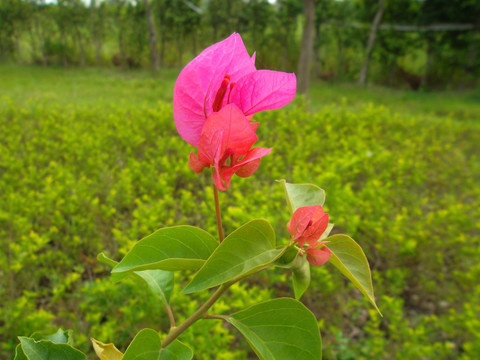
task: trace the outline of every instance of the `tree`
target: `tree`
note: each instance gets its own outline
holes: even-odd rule
[[[297,89],[300,94],[305,94],[308,92],[310,75],[310,70],[313,50],[314,36],[315,8],[315,0],[303,0],[303,11],[306,21],[303,30],[302,41],[299,61],[298,64],[298,85]]]
[[[152,70],[156,71],[159,67],[159,63],[157,47],[157,38],[151,10],[150,5],[148,0],[144,0],[146,20],[147,20],[149,39],[150,52],[151,62],[151,66]]]
[[[385,0],[378,0],[378,8],[375,16],[372,23],[366,47],[366,54],[364,63],[360,73],[359,80],[359,84],[365,85],[368,75],[368,71],[377,32],[380,25],[381,21],[385,8]]]

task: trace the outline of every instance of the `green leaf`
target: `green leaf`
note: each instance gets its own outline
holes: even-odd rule
[[[114,268],[117,264],[118,266],[118,262],[106,256],[105,253],[102,252],[97,255],[97,259],[99,262],[104,264],[112,268]],[[125,278],[126,277],[127,277],[132,273],[126,272],[122,272],[124,273],[112,273],[111,276],[111,280],[114,282],[118,282]]]
[[[238,329],[247,340],[257,355],[262,360],[316,360],[322,358],[322,349],[321,338],[316,318],[303,304],[296,300],[289,298],[281,298],[264,302],[250,307],[224,319],[230,323]]]
[[[174,341],[162,350],[161,343],[161,339],[159,335],[155,330],[149,329],[142,329],[135,337],[128,347],[124,355],[122,360],[189,360],[193,358],[193,351],[186,345],[177,340]]]
[[[67,344],[56,344],[49,340],[43,340],[37,341],[32,338],[23,337],[19,337],[23,351],[27,359],[30,360],[82,360],[86,359],[85,354]]]
[[[58,329],[56,333],[44,336],[39,333],[35,333],[30,336],[30,338],[31,338],[38,341],[43,340],[48,340],[54,342],[52,343],[65,344],[69,343],[68,344],[72,345],[71,340],[71,330],[66,330]]]
[[[118,262],[106,256],[104,252],[102,252],[97,255],[97,259],[99,262],[104,264],[113,268],[114,267],[118,264]]]
[[[15,355],[14,360],[28,360],[28,359],[24,353],[22,348],[21,345],[22,344],[18,344],[15,349]]]
[[[300,299],[305,292],[309,288],[311,276],[310,271],[310,265],[307,260],[307,256],[302,256],[298,254],[294,262],[292,269],[292,279],[295,297],[296,299]]]
[[[122,360],[123,356],[123,354],[117,349],[113,343],[105,344],[93,338],[90,338],[91,341],[96,354],[99,358],[101,360]]]
[[[169,271],[157,270],[145,270],[141,271],[118,273],[112,273],[112,281],[119,281],[127,276],[132,275],[145,281],[152,292],[164,304],[168,304],[173,290],[174,280],[174,273]],[[112,267],[114,267],[119,263],[109,258],[102,252],[97,257],[98,261]]]
[[[193,352],[191,348],[178,340],[175,340],[160,352],[160,356],[157,360],[189,360],[193,358]]]
[[[202,290],[213,287],[260,269],[273,261],[283,253],[284,249],[275,249],[275,234],[273,229],[269,223],[264,220],[258,219],[249,222],[236,230],[227,237],[218,247],[182,292],[186,294]]]
[[[188,226],[175,226],[161,229],[139,241],[112,271],[112,273],[120,273],[129,271],[152,270],[160,270],[173,271],[180,270],[197,269],[202,266],[205,261],[219,244],[212,235],[199,228]]]
[[[301,207],[317,205],[323,206],[325,199],[325,191],[319,187],[313,184],[294,184],[288,183],[284,180],[277,180],[284,185],[288,205],[292,213],[296,210]]]
[[[334,224],[333,223],[329,223],[327,226],[327,228],[323,234],[321,236],[319,240],[320,241],[322,241],[328,237],[330,233],[334,226]]]
[[[157,270],[146,270],[142,271],[137,271],[133,273],[140,277],[146,282],[150,289],[153,293],[162,303],[166,305],[169,303],[171,295],[173,290],[174,282],[174,273],[169,271]]]
[[[287,269],[291,269],[294,265],[294,263],[299,251],[295,246],[289,246],[283,254],[276,260],[274,265],[277,267]]]
[[[373,287],[370,269],[367,258],[361,248],[353,239],[346,235],[333,235],[325,240],[330,242],[327,245],[333,254],[329,260],[329,262],[337,268],[344,275],[364,294],[379,313],[381,316],[381,313],[375,302]]]

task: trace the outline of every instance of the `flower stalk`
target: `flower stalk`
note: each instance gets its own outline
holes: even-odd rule
[[[221,217],[220,207],[219,200],[218,190],[215,184],[214,178],[215,174],[215,170],[216,169],[212,168],[212,181],[214,197],[216,216],[217,224],[219,239],[220,243],[224,241],[224,236]]]

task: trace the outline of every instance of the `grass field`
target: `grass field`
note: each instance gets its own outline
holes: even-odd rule
[[[107,103],[121,104],[125,106],[154,105],[159,101],[171,102],[177,70],[167,70],[156,74],[143,70],[122,71],[117,69],[77,69],[22,67],[13,65],[0,67],[0,76],[2,80],[0,95],[6,95],[18,102],[40,100],[62,105],[87,106],[101,106]],[[480,90],[473,90],[458,92],[420,92],[399,90],[376,86],[360,87],[353,84],[328,84],[317,81],[312,86],[310,93],[312,110],[319,111],[323,106],[337,105],[350,110],[356,110],[368,103],[385,106],[395,112],[417,115],[449,116],[459,120],[475,120],[480,118]]]
[[[314,269],[311,287],[302,300],[317,316],[322,331],[325,359],[478,359],[480,342],[480,92],[416,93],[377,87],[360,88],[354,85],[313,83],[308,102],[300,98],[283,110],[258,115],[260,146],[273,146],[274,152],[263,160],[258,172],[250,179],[233,178],[231,191],[220,194],[226,233],[253,218],[265,218],[273,224],[280,242],[287,240],[285,204],[282,189],[273,180],[284,178],[296,183],[312,182],[327,190],[326,207],[338,231],[349,234],[362,245],[371,264],[378,304],[385,316],[381,319],[362,296],[329,265]],[[93,355],[87,339],[90,335],[104,342],[115,342],[121,350],[144,326],[166,331],[169,325],[163,310],[146,296],[148,290],[126,281],[116,285],[109,280],[107,268],[96,261],[96,254],[104,250],[117,260],[139,239],[160,227],[191,223],[215,234],[211,188],[206,174],[197,175],[188,168],[188,154],[192,150],[176,133],[171,110],[172,91],[177,72],[122,71],[114,69],[55,69],[1,65],[0,70],[0,192],[0,358],[10,358],[18,337],[37,331],[49,333],[60,327],[74,329],[77,347]],[[234,329],[204,320],[183,335],[182,341],[192,346],[198,359],[247,359],[253,356]],[[279,270],[233,287],[228,296],[216,306],[215,313],[228,313],[273,296],[292,296],[288,274]],[[195,309],[197,299],[175,294],[173,303],[180,320]],[[186,275],[178,277],[178,288],[186,282]]]

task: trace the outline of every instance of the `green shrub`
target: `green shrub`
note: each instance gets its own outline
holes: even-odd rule
[[[378,302],[385,318],[378,317],[359,293],[328,265],[314,270],[312,287],[302,299],[320,320],[324,344],[324,356],[328,359],[475,359],[480,349],[479,259],[480,177],[480,125],[471,119],[456,120],[447,116],[429,116],[392,113],[387,107],[368,105],[354,111],[340,105],[325,106],[316,113],[309,112],[302,98],[287,110],[258,115],[260,146],[274,146],[273,154],[265,158],[255,176],[248,179],[234,178],[231,191],[220,195],[227,233],[253,217],[266,219],[273,224],[280,240],[289,238],[285,227],[288,217],[282,187],[273,181],[285,177],[294,183],[313,182],[327,191],[326,207],[338,232],[348,233],[361,244],[372,266]],[[108,269],[96,261],[96,254],[104,249],[117,260],[138,240],[158,228],[175,224],[192,224],[215,233],[213,197],[208,174],[197,175],[187,167],[190,148],[176,133],[169,103],[101,103],[91,106],[70,106],[39,98],[17,102],[6,96],[0,98],[0,267],[1,271],[0,357],[11,356],[18,335],[30,335],[33,331],[52,332],[58,327],[73,328],[80,349],[92,353],[87,337],[115,343],[122,350],[142,327],[169,329],[163,309],[143,295],[149,290],[127,281],[115,285],[108,279]],[[247,359],[247,348],[232,328],[215,322],[201,322],[182,336],[196,350],[197,358]],[[288,278],[283,271],[274,271],[261,278],[232,288],[230,295],[216,305],[216,313],[228,312],[271,297],[289,294]],[[197,305],[179,294],[172,303],[181,316],[187,316]],[[211,348],[204,339],[213,339],[218,348]]]

